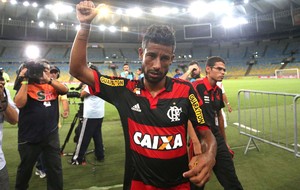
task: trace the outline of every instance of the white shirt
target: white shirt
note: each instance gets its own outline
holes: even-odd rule
[[[222,89],[222,94],[225,94],[225,91],[224,86],[221,81],[219,81],[215,84],[218,86]]]
[[[3,112],[0,112],[0,170],[2,170],[6,164],[5,158],[4,155],[2,148],[3,132],[4,115]],[[11,98],[10,93],[8,89],[6,89],[6,91],[8,99],[8,104],[9,104],[15,109],[18,111],[18,110]]]
[[[98,97],[93,95],[90,95],[84,98],[83,116],[85,118],[102,118],[104,117],[105,107],[105,101],[102,99]],[[84,89],[84,91],[90,94],[88,87],[87,85]]]

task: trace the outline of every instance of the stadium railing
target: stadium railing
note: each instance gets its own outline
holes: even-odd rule
[[[257,140],[294,153],[296,157],[300,157],[299,149],[300,143],[298,142],[299,136],[298,128],[300,127],[298,123],[300,119],[300,115],[297,114],[300,104],[300,94],[295,94],[275,92],[270,92],[250,90],[240,90],[238,93],[238,123],[234,123],[239,127],[240,134],[250,137],[245,149],[244,154],[245,154],[251,149],[255,148],[259,151],[260,149],[254,140]]]

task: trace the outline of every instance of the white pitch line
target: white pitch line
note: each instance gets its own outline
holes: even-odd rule
[[[246,126],[242,124],[241,123],[240,127],[244,128],[250,131],[256,132],[257,133],[258,132],[259,134],[260,131]],[[239,126],[239,123],[232,123],[235,125]]]

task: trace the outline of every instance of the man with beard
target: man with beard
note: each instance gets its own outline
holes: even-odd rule
[[[193,61],[189,63],[188,70],[183,74],[179,77],[180,79],[187,80],[191,82],[195,82],[194,81],[201,78],[201,69],[198,62],[197,61]]]
[[[148,28],[143,38],[142,46],[139,50],[139,57],[142,61],[142,70],[145,77],[141,80],[132,80],[120,77],[111,77],[103,75],[87,67],[87,53],[86,49],[92,20],[96,17],[101,4],[96,9],[92,1],[82,1],[76,6],[78,19],[81,24],[81,29],[78,31],[73,44],[70,60],[70,74],[82,82],[88,85],[91,93],[100,97],[106,101],[116,106],[120,115],[122,125],[125,138],[125,147],[126,153],[124,183],[123,189],[171,190],[179,189],[184,190],[190,190],[190,181],[198,186],[202,186],[209,178],[215,162],[216,142],[214,137],[205,122],[202,112],[202,100],[200,100],[191,84],[181,80],[177,80],[166,76],[173,60],[176,44],[174,31],[169,26],[153,25]],[[203,150],[203,154],[196,154],[189,163],[187,154],[186,141],[186,124],[189,119],[197,131],[201,139]]]

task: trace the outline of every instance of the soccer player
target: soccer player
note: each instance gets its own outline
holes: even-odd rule
[[[103,75],[87,67],[87,53],[86,49],[90,30],[90,24],[97,14],[98,10],[94,5],[92,1],[82,1],[76,6],[77,12],[77,17],[81,24],[81,29],[78,31],[73,44],[70,60],[70,74],[82,82],[89,85],[91,93],[100,97],[106,101],[116,106],[120,115],[125,138],[125,147],[126,153],[124,183],[123,189],[172,190],[190,190],[190,181],[198,186],[202,186],[209,178],[213,167],[215,163],[216,143],[215,139],[211,131],[205,122],[202,112],[202,100],[199,99],[191,83],[176,79],[171,78],[167,76],[169,68],[174,58],[174,53],[176,45],[174,31],[168,26],[153,25],[148,28],[143,39],[141,48],[139,48],[139,56],[142,61],[142,68],[144,75],[143,80],[132,80],[120,77],[111,77]],[[203,154],[196,153],[189,163],[188,161],[186,135],[188,119],[190,120],[200,137],[202,142]]]

